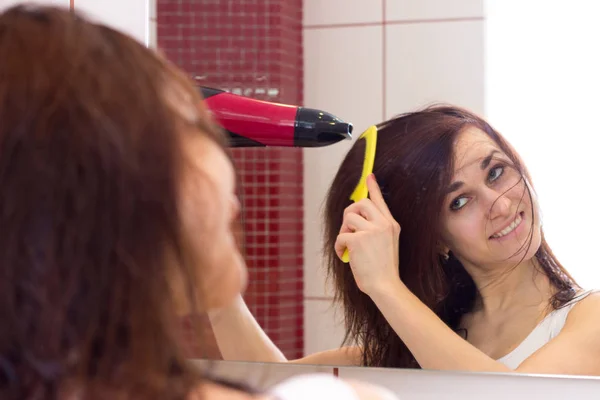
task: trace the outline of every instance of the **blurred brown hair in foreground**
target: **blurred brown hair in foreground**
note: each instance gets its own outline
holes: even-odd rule
[[[15,6],[0,15],[0,227],[0,399],[95,398],[184,398],[198,384],[199,376],[187,365],[178,345],[178,323],[168,277],[172,273],[186,274],[193,281],[185,262],[167,263],[173,253],[182,261],[186,258],[177,206],[178,183],[182,165],[181,131],[189,126],[223,144],[223,139],[198,105],[201,100],[192,84],[164,60],[129,37],[63,9],[35,6]],[[188,105],[182,108],[172,103]]]

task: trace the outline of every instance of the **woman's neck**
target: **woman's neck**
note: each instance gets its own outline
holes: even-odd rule
[[[495,268],[482,268],[465,266],[472,277],[479,292],[475,310],[485,315],[493,315],[508,312],[516,308],[546,306],[556,290],[540,267],[536,257],[515,266],[514,264]]]

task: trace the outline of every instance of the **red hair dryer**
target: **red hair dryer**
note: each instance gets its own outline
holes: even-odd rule
[[[321,147],[330,145],[345,139],[351,139],[352,124],[344,122],[338,118],[324,111],[301,107],[258,100],[230,93],[222,90],[205,87],[200,87],[207,107],[220,126],[230,134],[230,147],[254,147],[263,146],[298,147]]]

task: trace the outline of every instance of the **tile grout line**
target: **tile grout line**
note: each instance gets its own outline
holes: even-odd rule
[[[485,20],[484,15],[479,17],[465,17],[443,18],[419,19],[393,20],[387,21],[383,21],[383,24],[388,25],[407,25],[412,24],[433,23],[456,22],[482,21]],[[338,28],[361,27],[373,27],[382,25],[382,22],[358,22],[354,23],[346,23],[324,24],[313,24],[303,25],[303,29],[325,29]],[[385,10],[385,5],[383,7]]]
[[[378,22],[355,22],[353,23],[345,23],[323,24],[315,24],[303,25],[303,29],[309,29],[307,30],[316,29],[340,28],[359,27],[369,27],[378,26],[382,23]]]

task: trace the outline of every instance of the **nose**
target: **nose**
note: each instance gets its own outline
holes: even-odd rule
[[[488,188],[485,195],[486,199],[485,203],[488,208],[489,218],[492,220],[499,217],[506,218],[512,211],[512,202],[507,195],[503,192],[499,193],[499,192]]]

